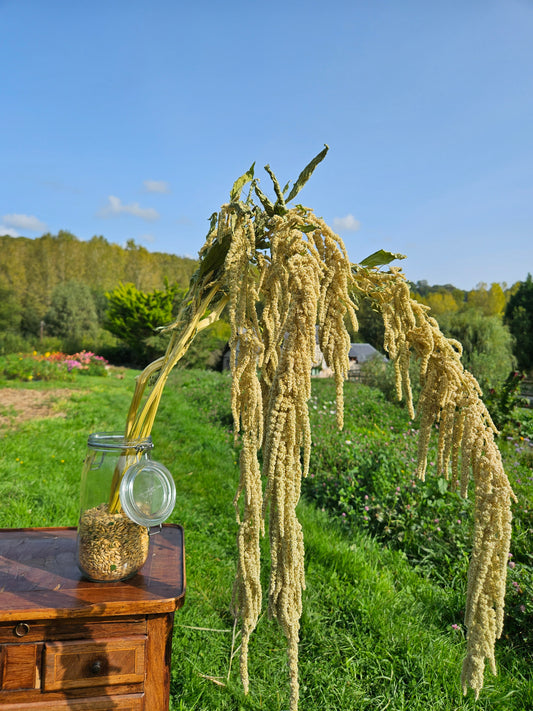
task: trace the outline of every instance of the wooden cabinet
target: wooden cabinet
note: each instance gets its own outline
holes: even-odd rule
[[[95,583],[83,579],[76,564],[76,528],[36,529],[0,529],[0,711],[115,711],[168,711],[169,701],[171,642],[174,613],[184,602],[185,582],[183,532],[180,526],[164,525],[160,533],[152,537],[148,559],[137,575],[125,582]]]

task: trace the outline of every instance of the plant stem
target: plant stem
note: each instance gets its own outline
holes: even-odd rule
[[[179,337],[173,333],[165,355],[149,364],[136,379],[136,386],[128,414],[126,427],[125,438],[127,442],[148,438],[151,433],[165,384],[173,368],[186,353],[195,335],[217,321],[229,300],[229,296],[224,296],[209,315],[201,319],[212,300],[219,290],[219,285],[215,284],[198,307],[193,317]],[[132,463],[127,458],[125,468],[117,468],[114,473],[110,494],[109,505],[109,512],[117,512],[121,510],[119,491],[122,478],[126,470]],[[159,374],[153,388],[141,410],[141,403],[145,388],[151,377],[159,370]]]

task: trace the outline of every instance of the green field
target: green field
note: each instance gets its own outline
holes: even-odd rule
[[[498,677],[488,674],[479,700],[462,695],[459,680],[465,645],[462,617],[464,582],[463,573],[439,575],[435,557],[425,563],[400,545],[386,544],[379,530],[341,516],[347,512],[355,519],[356,505],[332,507],[308,490],[298,507],[305,534],[307,587],[304,596],[300,652],[300,710],[353,709],[428,711],[465,709],[525,711],[533,708],[532,653],[529,638],[512,631],[497,644]],[[187,591],[185,605],[175,618],[170,709],[209,711],[251,709],[287,710],[289,695],[284,638],[278,627],[263,615],[250,645],[250,695],[244,697],[238,674],[238,636],[230,612],[232,583],[236,564],[236,526],[232,502],[238,479],[238,449],[234,445],[229,404],[229,378],[214,372],[177,371],[168,384],[153,432],[154,456],[172,471],[177,485],[177,503],[170,521],[184,525],[186,539]],[[123,429],[136,372],[128,371],[103,378],[88,376],[65,383],[0,383],[1,388],[46,392],[55,399],[47,416],[17,421],[16,404],[7,406],[0,390],[0,526],[7,527],[76,525],[80,477],[88,433]],[[372,429],[372,417],[398,431],[403,425],[404,412],[355,386],[347,399]],[[338,435],[324,435],[329,426],[317,424],[315,471],[319,478],[320,463],[329,461],[324,442],[339,450]],[[522,499],[523,514],[517,516],[521,548],[531,550],[531,530],[526,527],[528,511]],[[319,411],[329,399],[328,384],[316,383],[313,403]],[[343,441],[364,437],[364,421],[357,426],[348,419],[349,434],[343,433]],[[447,492],[442,491],[439,506],[448,506]],[[520,594],[531,604],[531,587]],[[264,546],[265,585],[269,558]]]

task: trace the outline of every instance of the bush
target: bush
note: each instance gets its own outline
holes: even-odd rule
[[[156,289],[149,293],[143,292],[132,283],[120,284],[113,291],[106,293],[108,305],[104,326],[108,331],[127,345],[129,349],[129,360],[138,365],[143,367],[164,353],[168,344],[169,334],[158,334],[158,328],[166,325],[172,321],[179,303],[184,295],[184,291],[175,283],[172,287],[166,282],[164,290]]]
[[[31,354],[11,354],[0,358],[0,375],[6,378],[25,381],[40,380],[73,380],[77,374],[103,376],[107,375],[107,362],[104,358],[93,353],[84,351],[70,356],[60,352],[40,354],[35,351]]]
[[[506,634],[533,653],[533,577],[533,548],[532,544],[533,520],[533,413],[526,409],[518,412],[518,417],[521,421],[520,434],[506,437],[499,443],[506,467],[517,501],[513,508],[513,535],[509,565],[506,606],[507,613]]]
[[[107,360],[100,356],[88,351],[82,351],[71,356],[67,356],[64,361],[70,370],[74,370],[83,375],[88,375],[103,376],[107,375],[107,371],[106,367],[108,364]]]
[[[74,376],[68,370],[57,363],[29,355],[15,354],[11,354],[0,358],[0,375],[9,380],[19,380],[23,381],[42,380],[71,380]]]
[[[417,429],[405,410],[386,401],[382,392],[350,383],[346,390],[345,428],[341,433],[336,430],[333,386],[323,381],[314,381],[311,405],[313,445],[309,477],[302,484],[302,495],[333,517],[348,532],[357,529],[365,531],[389,547],[403,551],[409,561],[427,576],[444,585],[452,585],[463,592],[471,546],[473,522],[473,500],[463,500],[444,478],[430,475],[436,464],[436,435],[430,447],[427,481],[421,482],[413,477],[417,459]],[[500,446],[508,475],[518,500],[513,510],[513,537],[508,577],[505,634],[513,644],[533,654],[533,601],[526,591],[533,589],[533,556],[532,551],[533,511],[530,504],[533,499],[533,414],[522,410],[521,436],[503,439]]]
[[[54,290],[50,307],[45,317],[45,323],[48,334],[59,338],[70,347],[78,348],[87,343],[87,338],[93,342],[97,335],[98,329],[98,318],[92,292],[86,284],[74,281],[59,284]]]
[[[484,400],[495,425],[501,433],[507,435],[518,434],[521,426],[519,415],[519,408],[524,406],[526,403],[525,399],[520,396],[520,387],[524,378],[523,374],[516,371],[512,371],[500,387],[491,388],[485,396]]]
[[[392,362],[384,360],[380,356],[375,356],[361,365],[361,377],[364,384],[380,390],[388,401],[398,403],[395,372],[394,366]],[[420,392],[419,362],[413,357],[410,362],[409,371],[414,401],[416,401]]]
[[[0,333],[0,355],[3,355],[20,352],[28,350],[31,346],[23,336],[18,333],[10,331]]]
[[[471,504],[449,490],[449,483],[443,478],[429,477],[425,484],[412,477],[417,462],[418,430],[409,421],[407,413],[398,407],[388,406],[372,393],[361,389],[360,396],[365,404],[361,421],[356,423],[350,415],[342,433],[335,432],[330,400],[321,405],[317,398],[313,406],[313,452],[310,475],[303,486],[305,496],[340,519],[345,527],[356,526],[391,546],[402,550],[413,564],[422,566],[431,576],[441,580],[466,570],[469,549]],[[435,467],[435,447],[428,467]],[[324,427],[320,419],[330,420],[331,427]]]
[[[464,311],[441,318],[439,322],[443,332],[447,337],[455,339],[461,343],[463,348],[462,363],[476,378],[484,391],[488,391],[492,387],[497,387],[501,385],[510,371],[515,368],[515,360],[513,354],[513,340],[509,330],[498,316],[486,316],[478,310],[470,308]]]
[[[514,338],[514,353],[517,359],[518,365],[522,370],[529,371],[533,368],[533,279],[529,273],[526,280],[520,284],[516,292],[511,296],[505,310],[504,320]]]

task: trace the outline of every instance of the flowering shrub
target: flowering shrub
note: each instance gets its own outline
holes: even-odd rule
[[[0,375],[6,378],[26,381],[39,380],[70,380],[74,378],[76,373],[100,376],[106,376],[108,362],[102,357],[91,352],[85,351],[70,355],[59,352],[39,354],[35,351],[30,354],[11,354],[0,358]]]
[[[106,367],[108,364],[108,360],[89,351],[82,351],[66,358],[66,362],[70,365],[70,369],[74,368],[83,374],[94,375],[106,375],[107,371]]]

